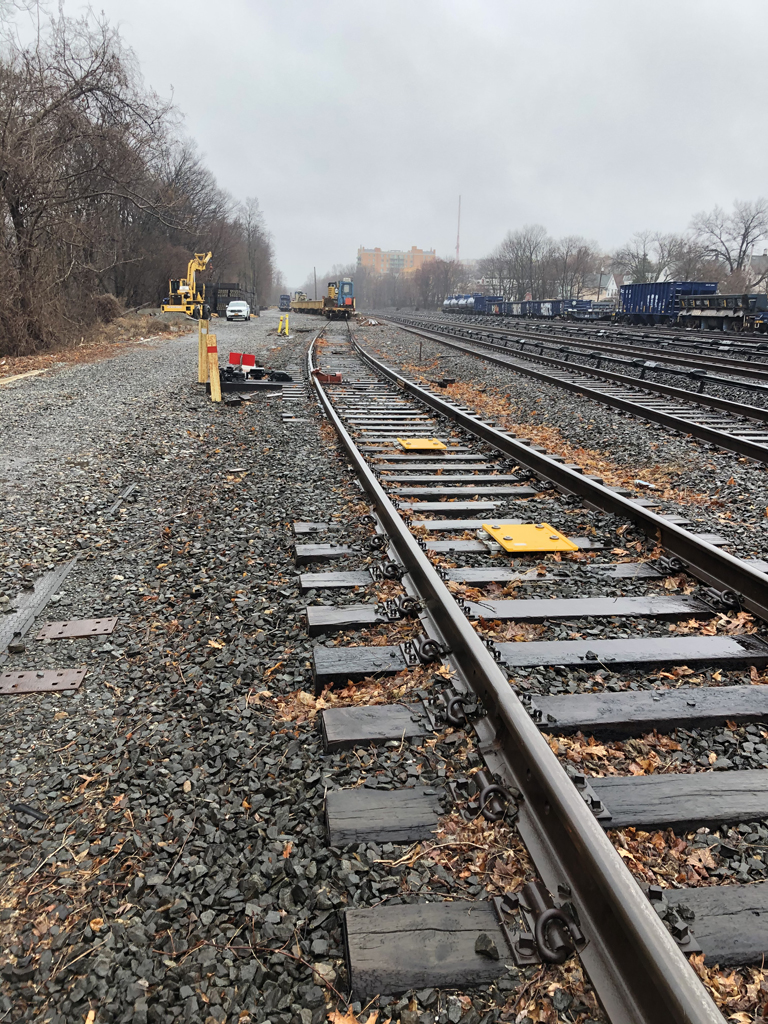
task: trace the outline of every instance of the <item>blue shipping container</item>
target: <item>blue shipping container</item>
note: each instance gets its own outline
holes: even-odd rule
[[[717,282],[690,282],[668,281],[622,285],[620,289],[620,313],[626,316],[636,317],[647,322],[656,322],[656,318],[674,318],[680,310],[680,296],[685,295],[714,293],[717,289]]]

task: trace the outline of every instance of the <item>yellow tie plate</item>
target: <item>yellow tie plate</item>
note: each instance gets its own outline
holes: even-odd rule
[[[507,552],[520,554],[534,552],[577,551],[578,546],[557,530],[546,523],[537,524],[483,523],[483,529]]]
[[[398,437],[396,439],[403,449],[407,451],[423,451],[446,450],[447,446],[442,442],[434,438],[402,438]]]

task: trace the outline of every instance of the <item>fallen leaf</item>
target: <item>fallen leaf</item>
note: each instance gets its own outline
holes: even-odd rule
[[[687,863],[696,867],[711,868],[717,867],[712,851],[709,847],[694,849],[685,859]]]
[[[93,932],[99,932],[104,924],[104,920],[101,918],[95,918],[89,921],[89,926]]]
[[[350,1010],[344,1014],[340,1011],[332,1011],[328,1013],[327,1020],[333,1024],[363,1024],[356,1016],[353,1011]],[[375,1011],[369,1015],[367,1020],[364,1024],[377,1024],[378,1018],[378,1011]],[[388,1024],[389,1020],[381,1024]]]
[[[290,841],[285,844],[283,849],[282,854],[283,859],[288,859],[291,854],[293,845],[291,841]]]
[[[208,646],[218,649],[222,649],[225,645],[223,643],[213,640],[208,640]]]

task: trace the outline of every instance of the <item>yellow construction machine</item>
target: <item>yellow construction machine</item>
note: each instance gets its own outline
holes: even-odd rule
[[[169,280],[169,293],[161,305],[161,312],[180,312],[194,318],[200,318],[205,297],[205,284],[196,284],[196,273],[205,271],[212,257],[212,252],[205,253],[195,253],[193,258],[189,261],[186,278]]]

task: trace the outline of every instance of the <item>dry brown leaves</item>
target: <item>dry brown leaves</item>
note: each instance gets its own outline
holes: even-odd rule
[[[694,618],[680,622],[672,622],[668,626],[669,631],[681,634],[714,635],[740,635],[757,633],[757,628],[753,616],[746,612],[739,612],[732,615],[720,613],[711,620],[701,621]]]
[[[193,323],[185,318],[170,323],[161,319],[147,315],[132,315],[119,318],[109,325],[99,325],[77,345],[25,356],[8,356],[0,359],[0,378],[39,369],[48,369],[55,365],[91,363],[123,354],[134,344],[140,344],[149,340],[158,340],[188,333],[196,328]]]
[[[566,1019],[577,1024],[605,1019],[598,1006],[595,995],[589,987],[584,973],[578,961],[574,960],[559,966],[542,967],[521,990],[513,995],[499,1016],[502,1021],[522,1021],[525,1017],[537,1024],[559,1024]],[[559,1015],[552,1001],[558,990],[566,992],[575,1003],[584,1006],[585,1010],[577,1011],[569,1009],[567,1018]]]
[[[503,428],[544,446],[550,453],[563,456],[567,462],[578,464],[588,473],[601,476],[607,484],[636,490],[634,481],[639,477],[654,485],[654,493],[665,499],[681,501],[689,504],[716,505],[721,504],[707,495],[677,489],[670,481],[679,472],[679,468],[651,465],[640,468],[622,466],[612,461],[602,452],[566,441],[555,426],[529,422],[521,423],[514,420],[514,410],[510,408],[509,396],[493,387],[481,392],[478,382],[464,381],[449,386],[448,391],[452,398],[458,398],[483,417],[499,421]],[[414,367],[415,372],[423,373],[424,367]]]
[[[539,639],[546,631],[546,625],[541,623],[505,621],[494,620],[489,622],[481,618],[477,623],[473,622],[480,634],[495,641],[506,642],[525,642]]]
[[[327,1016],[327,1020],[332,1024],[378,1024],[379,1018],[379,1012],[375,1011],[371,1013],[364,1019],[362,1017],[358,1018],[354,1012],[350,1010],[346,1012],[338,1011],[330,1011]],[[392,1019],[388,1017],[386,1020],[381,1021],[381,1024],[388,1024]]]
[[[768,979],[764,970],[750,967],[730,971],[704,965],[704,954],[691,956],[688,960],[709,991],[720,1010],[735,1024],[751,1024],[761,1018],[768,1018]]]
[[[639,738],[633,738],[623,741],[599,741],[592,737],[577,733],[572,736],[554,736],[545,734],[549,746],[557,756],[577,766],[586,774],[600,777],[610,775],[638,775],[672,773],[688,773],[694,770],[693,765],[683,765],[671,758],[670,753],[680,749],[680,745],[666,736],[653,732]]]
[[[692,848],[685,839],[678,836],[671,830],[648,832],[633,828],[621,830],[611,830],[608,834],[628,868],[640,881],[665,887],[680,885],[692,887],[721,883],[719,878],[710,878],[709,871],[720,866],[720,857],[709,848]]]
[[[351,682],[335,689],[326,689],[318,698],[304,690],[297,690],[285,695],[274,694],[268,690],[248,693],[247,703],[251,706],[261,706],[273,712],[276,721],[290,721],[299,724],[313,720],[321,710],[328,708],[375,704],[375,705],[397,703],[415,689],[429,686],[433,674],[444,675],[448,679],[450,671],[447,667],[434,668],[425,666],[415,668],[382,678],[367,678],[356,683]]]
[[[412,866],[419,862],[439,865],[455,876],[459,889],[471,875],[491,893],[517,892],[524,883],[535,875],[528,853],[513,828],[505,822],[489,823],[482,818],[467,821],[456,812],[442,818],[434,838],[411,846],[402,858],[394,863]]]

